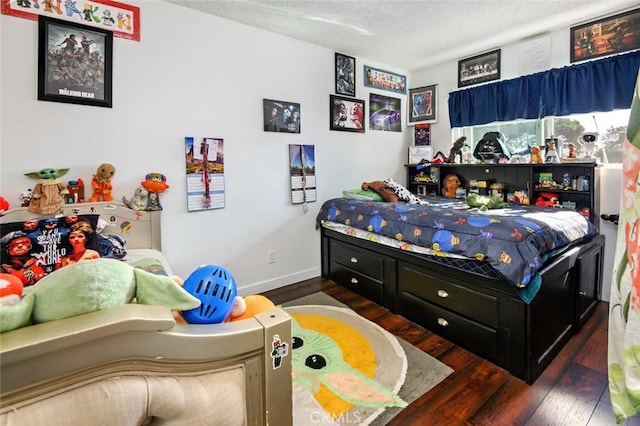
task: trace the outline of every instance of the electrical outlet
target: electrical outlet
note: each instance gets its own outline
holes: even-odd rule
[[[268,253],[268,263],[271,264],[272,264],[276,262],[276,251],[274,250],[269,250]]]

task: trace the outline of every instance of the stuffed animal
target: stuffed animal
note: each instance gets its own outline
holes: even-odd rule
[[[385,182],[381,181],[362,182],[361,189],[364,190],[372,190],[380,195],[384,201],[389,202],[397,202],[398,198],[397,194],[391,189],[389,188]]]
[[[65,203],[64,195],[69,193],[65,185],[61,183],[59,178],[65,174],[70,169],[57,169],[48,168],[35,172],[27,173],[24,175],[39,180],[32,192],[32,197],[29,203],[28,210],[30,212],[45,215],[52,214],[58,211]]]
[[[21,193],[20,192],[19,198],[21,202],[21,206],[24,207],[28,207],[33,196],[32,190],[31,189],[27,189],[27,190]]]
[[[456,198],[456,192],[457,188],[461,186],[461,182],[458,176],[454,174],[448,174],[444,179],[444,183],[442,191],[444,197],[452,198]]]
[[[503,201],[502,197],[496,196],[489,196],[476,194],[472,194],[466,197],[466,202],[470,207],[477,208],[482,211],[490,209],[497,209],[507,207],[510,205]]]
[[[131,200],[127,200],[123,195],[122,199],[123,203],[128,207],[136,211],[141,211],[146,209],[147,203],[147,199],[149,192],[143,186],[139,186],[136,190]]]
[[[113,187],[111,179],[115,173],[115,168],[112,164],[104,163],[97,167],[96,174],[93,175],[92,182],[93,193],[89,200],[90,202],[105,201],[113,201],[112,190]]]
[[[19,303],[23,292],[23,282],[17,277],[7,273],[0,273],[0,306],[11,306]]]
[[[70,265],[55,271],[40,280],[36,286],[19,303],[12,306],[3,306],[0,310],[0,332],[5,332],[32,324],[42,323],[106,309],[135,301],[140,304],[165,306],[172,310],[184,310],[196,308],[200,305],[200,301],[187,292],[177,283],[167,276],[153,274],[115,259],[102,258]]]
[[[256,314],[267,311],[275,307],[274,303],[263,295],[250,295],[243,298],[239,296],[236,299],[237,304],[234,304],[232,311],[226,321],[229,322],[233,322],[255,317]]]
[[[10,206],[9,203],[4,197],[0,196],[0,216],[4,211],[9,210]]]
[[[531,146],[531,152],[530,163],[535,164],[542,164],[543,162],[542,156],[540,152],[540,148],[539,147],[534,145],[535,146]]]
[[[170,187],[166,182],[166,176],[160,173],[149,173],[145,176],[145,180],[141,184],[149,193],[145,210],[155,211],[156,210],[162,210],[162,207],[160,203],[159,194],[163,192]]]

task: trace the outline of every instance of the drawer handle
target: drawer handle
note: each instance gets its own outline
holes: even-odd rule
[[[443,318],[439,317],[437,320],[437,321],[440,326],[447,327],[449,325],[448,321]]]
[[[358,259],[355,257],[351,257],[350,262],[353,263],[358,263]]]
[[[583,291],[579,291],[579,295],[582,296],[586,296],[587,294],[587,292]]]
[[[438,290],[437,291],[437,295],[442,298],[448,298],[449,296],[449,294],[445,291],[441,289],[440,289]]]
[[[358,279],[354,277],[352,278],[351,279],[351,283],[354,284],[358,284]]]

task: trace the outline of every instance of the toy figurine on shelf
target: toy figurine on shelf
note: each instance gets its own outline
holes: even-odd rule
[[[145,210],[149,211],[162,210],[162,207],[160,203],[159,194],[165,191],[169,186],[166,182],[166,178],[163,174],[157,173],[149,173],[145,176],[145,180],[140,184],[148,191],[147,204]]]
[[[113,187],[111,179],[115,173],[115,168],[112,164],[104,163],[97,168],[96,174],[93,175],[92,182],[93,193],[89,200],[90,202],[105,201],[113,201],[112,190]]]
[[[542,156],[541,156],[539,147],[534,145],[535,146],[531,146],[531,152],[530,163],[535,164],[539,164],[543,163]]]
[[[38,179],[38,183],[34,186],[32,198],[29,203],[28,209],[30,212],[44,215],[56,213],[65,203],[64,196],[69,193],[65,185],[61,183],[59,178],[65,174],[70,169],[56,169],[48,168],[35,172],[26,173],[25,176]]]
[[[33,193],[31,189],[27,189],[27,190],[21,193],[20,192],[19,198],[21,202],[21,206],[24,207],[28,207],[33,196]]]

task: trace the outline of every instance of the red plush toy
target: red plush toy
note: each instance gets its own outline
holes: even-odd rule
[[[4,273],[0,273],[0,306],[9,306],[17,304],[21,299],[22,294],[23,290],[23,285],[21,280],[17,277],[10,274]]]
[[[10,206],[8,202],[4,197],[0,196],[0,214],[10,208]]]

